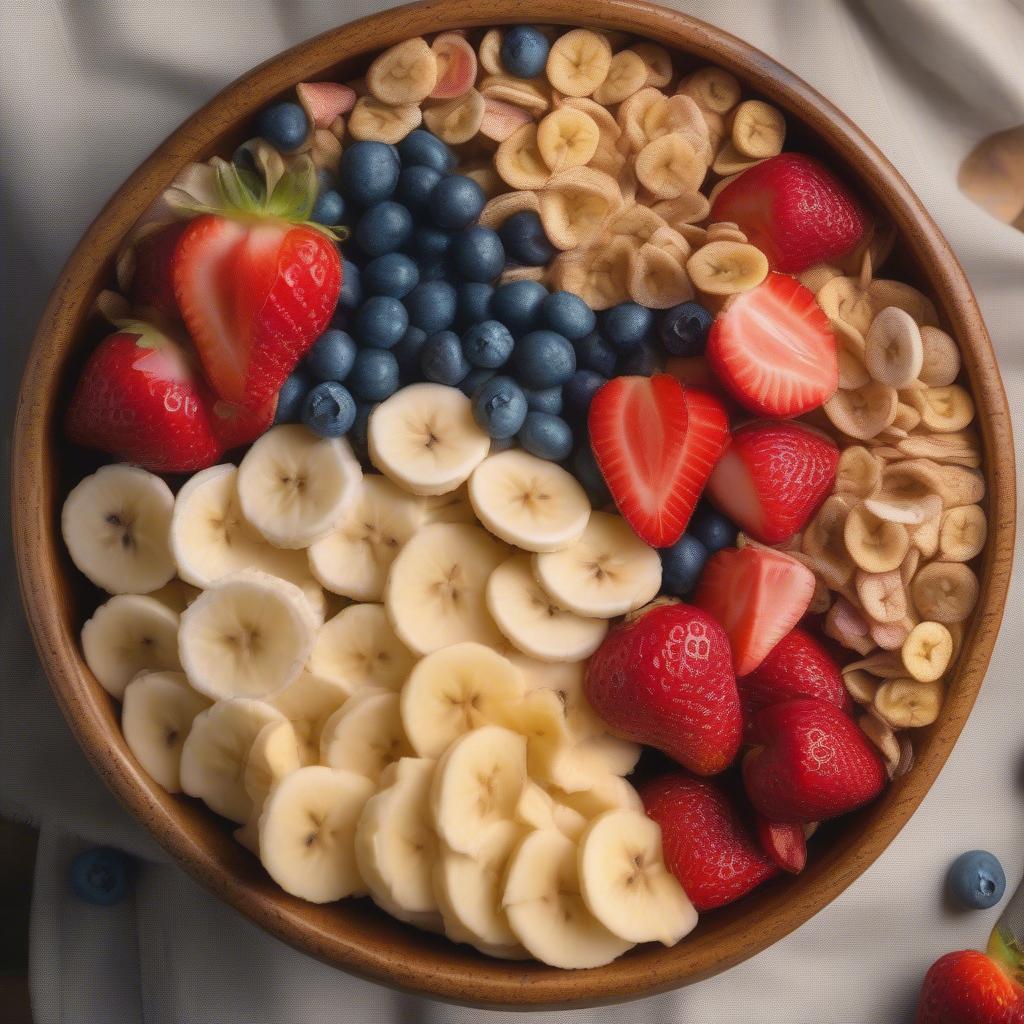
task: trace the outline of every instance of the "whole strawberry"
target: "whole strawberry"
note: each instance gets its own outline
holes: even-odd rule
[[[721,626],[708,614],[682,602],[650,606],[611,630],[589,662],[584,689],[592,708],[616,735],[657,748],[697,774],[712,775],[725,769],[736,758],[741,738],[742,718],[727,636]]]
[[[191,472],[214,464],[224,451],[216,436],[211,419],[213,397],[186,350],[156,328],[140,322],[124,322],[117,332],[104,338],[90,356],[78,380],[66,417],[66,434],[71,441],[101,451],[154,472]]]
[[[756,810],[772,822],[806,823],[832,818],[856,809],[877,797],[886,783],[886,770],[874,747],[853,720],[832,704],[813,698],[802,698],[770,705],[754,717],[753,738],[757,745],[744,757],[742,771],[746,792]]]
[[[924,979],[914,1020],[915,1024],[1024,1024],[1024,987],[1013,979],[996,960],[979,951],[965,950],[944,955],[931,966]]]
[[[173,323],[182,319],[174,292],[172,268],[177,245],[187,226],[185,222],[177,221],[152,230],[134,244],[125,256],[130,266],[125,268],[127,296],[135,310],[141,315],[153,312],[164,322]],[[119,282],[121,278],[122,265],[119,257]]]
[[[730,798],[717,783],[693,778],[682,771],[649,781],[638,788],[646,813],[661,826],[665,864],[681,884],[698,911],[710,910],[733,902],[778,873],[778,868],[761,849]]]

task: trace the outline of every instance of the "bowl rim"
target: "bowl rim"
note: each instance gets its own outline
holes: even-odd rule
[[[175,861],[209,890],[288,944],[363,978],[414,993],[468,1005],[540,1009],[608,1004],[647,996],[706,978],[759,952],[802,924],[852,883],[886,848],[924,798],[958,738],[980,688],[999,626],[1009,582],[1015,531],[1015,470],[1009,412],[993,350],[964,272],[924,206],[876,146],[840,111],[789,70],[739,38],[693,17],[639,0],[601,0],[582,15],[575,0],[519,0],[515,6],[469,0],[426,0],[352,21],[282,52],[233,82],[174,131],[121,186],[86,231],[60,274],[31,345],[18,400],[13,446],[12,521],[19,584],[37,651],[62,712],[95,769],[126,809],[144,824]],[[184,163],[213,151],[238,123],[295,83],[326,76],[335,65],[409,37],[459,27],[472,28],[525,22],[624,30],[733,71],[754,92],[777,104],[816,134],[884,208],[924,274],[946,322],[959,343],[976,402],[985,455],[990,538],[982,561],[982,598],[966,632],[958,673],[937,723],[922,737],[914,770],[889,789],[861,842],[830,851],[808,868],[802,891],[784,901],[776,894],[719,914],[712,937],[668,950],[646,946],[604,968],[573,972],[483,958],[447,943],[439,953],[430,938],[408,937],[404,956],[394,956],[395,935],[375,922],[373,911],[346,911],[344,929],[327,909],[299,902],[240,868],[229,837],[196,839],[188,823],[200,820],[183,802],[167,795],[142,772],[120,737],[111,703],[83,664],[65,593],[53,467],[56,449],[57,385],[124,234]]]

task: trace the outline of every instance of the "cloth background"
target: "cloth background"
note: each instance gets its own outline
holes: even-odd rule
[[[339,1020],[455,1023],[511,1019],[511,1015],[453,1008],[389,992],[323,966],[265,935],[185,877],[117,805],[88,767],[53,703],[35,658],[14,585],[6,530],[0,561],[3,666],[0,675],[0,811],[36,821],[42,828],[32,926],[31,979],[39,1024],[108,1022],[314,1024]],[[2,411],[5,459],[9,459],[10,422],[24,354],[48,292],[76,239],[127,174],[185,117],[242,72],[297,41],[389,4],[374,0],[288,2],[280,0],[9,0],[0,7],[0,187],[3,215]],[[984,846],[1000,856],[1012,888],[1024,870],[1024,708],[1020,684],[1022,580],[1019,564],[1004,625],[980,700],[944,771],[913,819],[878,862],[826,910],[770,950],[715,979],[676,993],[615,1008],[550,1015],[551,1021],[723,1024],[770,1018],[783,1024],[857,1024],[908,1020],[926,966],[946,950],[983,944],[997,911],[957,915],[941,897],[944,868],[961,850]],[[1019,439],[1024,401],[1024,234],[992,219],[955,190],[958,162],[984,135],[1024,122],[1024,0],[673,0],[672,5],[722,26],[778,58],[846,111],[880,146],[917,191],[953,244],[977,291],[1003,370]],[[115,908],[88,907],[69,894],[65,868],[78,849],[97,842],[117,844],[143,858],[133,896]]]

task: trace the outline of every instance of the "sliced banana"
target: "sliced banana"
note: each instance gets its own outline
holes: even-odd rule
[[[945,624],[963,622],[970,614],[976,605],[979,593],[979,584],[976,574],[966,565],[961,563],[936,561],[926,565],[917,572],[910,586],[910,593],[917,611],[923,618]]]
[[[576,741],[600,735],[606,733],[606,726],[591,708],[584,691],[586,662],[545,662],[527,656],[516,650],[505,655],[522,672],[527,691],[544,690],[554,691],[560,701],[570,736]]]
[[[437,63],[437,83],[429,96],[434,99],[450,99],[465,94],[472,86],[477,77],[478,63],[476,53],[471,43],[459,32],[454,31],[442,33],[431,41],[431,49],[435,55]]]
[[[961,357],[957,344],[951,336],[936,326],[924,325],[920,330],[923,352],[922,366],[918,376],[923,384],[933,387],[941,387],[953,384],[959,374],[961,366]]]
[[[84,657],[87,665],[104,689],[117,699],[121,699],[129,682],[141,671],[181,671],[178,649],[179,616],[164,604],[152,597],[139,595],[115,595],[97,609],[82,628],[81,639]]]
[[[546,68],[547,77],[553,87],[564,95],[576,97],[590,96],[607,79],[612,63],[611,47],[606,39],[597,33],[586,29],[575,29],[564,34],[555,41],[549,52]]]
[[[919,377],[923,363],[923,347],[920,329],[910,314],[896,307],[885,307],[876,314],[865,337],[865,366],[872,378],[882,384],[899,389],[907,388]]]
[[[627,240],[620,238],[605,239],[601,236],[595,240],[592,248],[584,252],[563,253],[555,260],[550,272],[550,283],[553,288],[575,292],[595,310],[599,311],[628,300],[629,296],[627,284],[633,255],[633,248]]]
[[[370,457],[376,467],[400,487],[419,495],[439,495],[457,489],[487,455],[490,447],[490,439],[477,425],[473,418],[470,400],[457,389],[431,383],[421,383],[405,387],[376,407],[369,419],[368,437]]]
[[[938,553],[940,560],[951,562],[966,562],[976,557],[983,550],[987,537],[987,518],[981,507],[975,504],[969,504],[948,509],[942,516],[939,536]]]
[[[751,158],[740,152],[731,139],[723,143],[718,150],[711,165],[711,169],[716,175],[724,176],[723,180],[733,179],[746,170],[761,162],[759,159]],[[712,203],[717,196],[713,188],[710,198]],[[724,186],[721,180],[716,187]]]
[[[184,611],[200,593],[200,589],[178,578],[174,578],[162,587],[148,595],[159,601],[178,614]]]
[[[678,197],[700,187],[707,170],[707,165],[701,155],[682,134],[672,133],[657,138],[646,144],[636,157],[635,170],[639,182],[657,199],[668,199]]]
[[[836,589],[847,586],[856,566],[847,549],[845,541],[845,526],[850,510],[850,503],[847,496],[836,494],[828,497],[804,531],[801,540],[801,549],[813,571],[831,587]]]
[[[124,692],[121,719],[122,730],[129,748],[147,773],[168,793],[181,792],[180,765],[183,745],[196,716],[211,705],[209,700],[189,687],[183,672],[146,671],[139,674],[129,683]]]
[[[420,103],[432,93],[437,83],[438,67],[435,53],[422,37],[414,37],[392,46],[380,53],[371,63],[366,74],[366,84],[372,96],[382,103],[394,106]]]
[[[273,545],[284,548],[301,548],[330,533],[351,502],[355,501],[361,489],[361,469],[347,441],[340,438],[319,438],[300,424],[274,426],[257,440],[241,460],[236,481],[243,516]]]
[[[485,97],[483,115],[480,122],[479,131],[482,136],[499,143],[503,142],[524,125],[532,122],[532,116],[530,112],[516,105],[491,97]],[[501,198],[497,194],[505,185],[492,165],[487,168],[494,173],[497,187],[493,198]],[[485,221],[483,214],[479,221],[487,226],[494,226]]]
[[[413,665],[413,657],[396,636],[382,604],[353,604],[325,622],[317,632],[309,658],[309,671],[339,684],[351,695],[365,686],[375,686],[396,691],[405,681]]]
[[[880,684],[879,680],[863,670],[856,669],[848,671],[843,670],[843,679],[846,690],[855,702],[861,704],[872,704],[875,694]]]
[[[489,647],[472,642],[455,644],[427,655],[415,666],[401,692],[401,720],[413,749],[419,756],[438,757],[457,739],[465,733],[488,723],[503,723],[508,720],[510,707],[520,702],[526,690],[521,672],[508,660]]]
[[[500,634],[487,609],[484,598],[486,584],[491,572],[507,557],[507,550],[480,527],[463,524],[436,523],[422,528],[402,549],[392,565],[385,593],[385,605],[388,617],[399,639],[414,653],[424,655],[445,646],[465,641],[475,641],[493,646],[500,642]]]
[[[870,440],[892,424],[898,411],[899,395],[895,389],[872,380],[861,387],[847,390],[838,390],[824,404],[823,408],[830,421],[837,429],[851,437],[863,440]]]
[[[674,257],[672,253],[656,244],[646,243],[637,250],[632,263],[628,284],[629,294],[633,301],[653,309],[666,309],[692,298],[694,293],[692,284],[684,263]]]
[[[740,102],[741,88],[739,81],[730,72],[718,67],[710,66],[697,70],[679,83],[678,91],[691,96],[703,107],[720,114],[726,114]]]
[[[594,776],[589,788],[573,792],[552,788],[552,794],[556,801],[570,807],[589,821],[610,810],[623,809],[630,809],[643,812],[643,804],[636,790],[626,779],[608,773],[603,776]]]
[[[661,586],[661,564],[657,552],[639,540],[622,517],[608,513],[592,512],[582,538],[562,551],[537,554],[533,559],[534,574],[544,589],[559,606],[584,617],[611,618],[639,608],[656,596]]]
[[[652,72],[642,53],[637,52],[638,48],[622,50],[612,57],[606,78],[594,91],[592,95],[595,101],[606,106],[612,106],[621,102],[649,83],[650,77],[661,77]],[[653,49],[659,49],[651,44]]]
[[[245,823],[251,818],[254,807],[244,783],[245,768],[249,753],[260,731],[270,723],[287,721],[275,707],[261,701],[243,698],[237,698],[217,702],[196,716],[182,748],[180,767],[181,788],[186,794],[203,800],[211,810],[239,824]]]
[[[73,563],[90,581],[111,594],[150,593],[167,584],[176,573],[168,539],[174,498],[167,484],[159,477],[142,469],[124,464],[105,465],[77,484],[68,495],[62,510],[61,525],[63,538]]]
[[[844,539],[850,556],[860,569],[868,573],[884,573],[900,567],[910,545],[909,533],[904,525],[881,519],[862,504],[849,511],[844,528]]]
[[[530,832],[512,854],[505,882],[502,903],[513,933],[532,956],[551,966],[567,969],[599,967],[611,962],[631,947],[632,943],[618,937],[602,925],[589,911],[582,896],[576,843],[554,828]]]
[[[289,721],[274,721],[266,724],[256,736],[245,761],[243,780],[244,787],[253,804],[254,812],[246,826],[256,823],[258,841],[258,815],[269,793],[278,782],[304,765],[300,756],[298,735]]]
[[[598,125],[588,113],[569,107],[561,107],[543,117],[537,128],[537,146],[542,158],[552,172],[563,171],[589,163],[597,149],[600,136]]]
[[[880,623],[889,623],[900,622],[905,616],[907,611],[906,592],[898,569],[880,573],[869,573],[859,570],[856,575],[856,591],[864,612],[874,621]]]
[[[618,184],[609,174],[589,167],[554,173],[539,197],[540,215],[546,236],[558,249],[569,250],[593,245],[608,221],[621,207],[622,199]]]
[[[969,392],[959,385],[954,384],[942,387],[930,387],[914,390],[908,393],[908,398],[921,415],[921,423],[928,430],[938,433],[955,433],[963,430],[973,421],[975,414],[974,404]]]
[[[855,499],[862,499],[872,496],[880,485],[882,464],[866,447],[854,445],[844,448],[840,454],[835,481],[836,492],[849,495]]]
[[[472,88],[458,97],[436,103],[424,109],[423,120],[429,130],[448,144],[455,145],[468,142],[474,138],[480,130],[485,116],[486,108],[486,100],[476,89]]]
[[[884,683],[876,690],[872,706],[874,711],[885,723],[894,728],[913,728],[926,726],[935,722],[942,705],[942,687],[935,682],[922,682],[912,679],[894,679]]]
[[[493,99],[523,108],[534,116],[542,116],[551,105],[551,92],[542,82],[526,80],[503,74],[486,76],[480,83],[479,90],[486,99]]]
[[[456,852],[476,856],[485,848],[488,832],[493,825],[510,820],[527,779],[525,738],[509,729],[494,725],[486,725],[460,736],[448,748],[438,762],[430,796],[435,828],[440,839]]]
[[[731,240],[710,241],[697,249],[686,263],[686,269],[695,287],[709,294],[718,295],[728,295],[748,290],[760,284],[766,278],[769,268],[767,259],[761,251],[752,245]]]
[[[424,523],[454,523],[477,524],[477,518],[469,498],[468,483],[453,491],[438,496],[426,496],[419,499]]]
[[[221,578],[190,605],[182,615],[178,641],[179,657],[192,686],[215,700],[230,697],[268,697],[296,681],[311,652],[317,624],[300,589],[286,581],[255,570],[246,570]]]
[[[747,157],[755,159],[763,159],[775,156],[782,152],[786,131],[785,117],[778,109],[760,100],[747,100],[740,104],[734,111],[731,138],[733,143],[738,151]]]
[[[289,893],[315,903],[327,903],[366,891],[355,858],[355,826],[375,786],[369,779],[353,773],[316,765],[302,768],[281,780],[267,798],[259,820],[259,846],[261,862],[274,881]]]
[[[392,145],[397,144],[422,123],[422,114],[420,106],[416,104],[405,104],[394,106],[384,103],[369,95],[364,95],[358,99],[349,117],[347,127],[352,138],[358,141],[377,141]]]
[[[953,647],[952,635],[946,626],[936,622],[925,621],[917,624],[910,631],[901,648],[901,657],[909,675],[921,682],[935,682],[944,674],[952,659]]]
[[[642,752],[641,746],[605,732],[579,741],[548,746],[545,752],[547,756],[544,762],[538,765],[536,774],[544,781],[567,793],[598,792],[606,785],[616,787],[609,779],[627,775],[634,769]]]
[[[489,74],[503,74],[504,70],[500,60],[500,52],[503,40],[503,32],[499,29],[490,29],[484,35],[479,45],[478,54],[480,66]]]
[[[294,728],[303,764],[311,764],[320,762],[321,737],[328,719],[348,700],[350,692],[347,686],[334,680],[304,670],[295,681],[276,694],[270,702],[285,715]]]
[[[530,122],[522,126],[499,145],[494,157],[494,165],[502,179],[511,188],[525,190],[535,190],[544,188],[550,179],[550,170],[540,151],[538,144],[538,130],[536,124]]]
[[[667,50],[658,44],[646,41],[633,44],[629,50],[639,56],[643,61],[647,70],[646,80],[643,85],[659,88],[668,85],[673,76],[673,68],[671,58]]]
[[[889,766],[894,764],[900,759],[900,743],[889,724],[878,717],[876,713],[867,713],[859,716],[857,721],[861,730],[873,744]]]
[[[330,534],[311,545],[307,552],[312,573],[322,585],[333,592],[359,601],[374,602],[381,600],[389,568],[402,545],[411,537],[423,520],[423,508],[420,502],[400,489],[385,476],[368,475],[364,478],[360,495],[344,513]]]
[[[376,782],[388,765],[413,753],[402,726],[399,695],[391,691],[367,687],[353,696],[327,720],[322,731],[320,745],[320,761],[333,768],[344,769],[363,775]]]

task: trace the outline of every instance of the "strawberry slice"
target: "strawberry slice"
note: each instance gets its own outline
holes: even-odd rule
[[[729,636],[736,675],[744,676],[756,669],[779,641],[791,631],[806,611],[814,592],[815,582],[813,572],[795,559],[772,549],[747,545],[743,549],[725,548],[713,555],[706,564],[692,603],[706,610],[721,623]]]
[[[793,874],[799,874],[806,865],[807,855],[806,839],[803,824],[776,822],[755,813],[755,826],[758,839],[765,854],[771,860],[781,869]]]
[[[705,484],[728,439],[728,420],[720,402],[706,393],[684,389],[676,379],[664,373],[650,377],[630,376],[613,378],[599,390],[592,402],[589,415],[590,440],[598,464],[618,509],[640,538],[653,547],[666,547],[675,543],[683,533]]]
[[[784,418],[800,415],[822,405],[838,388],[838,359],[836,341],[828,321],[811,292],[792,277],[770,272],[764,282],[754,288],[730,297],[714,321],[709,334],[706,355],[714,372],[743,408],[762,416]]]

